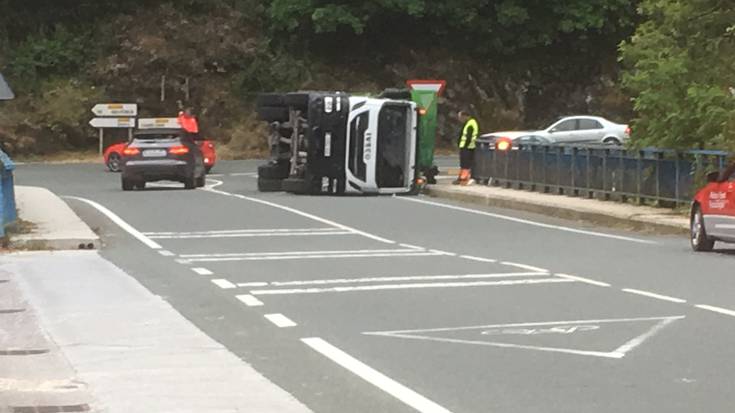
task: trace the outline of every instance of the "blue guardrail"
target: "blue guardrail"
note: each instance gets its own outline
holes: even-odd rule
[[[0,237],[5,237],[5,229],[7,225],[11,224],[17,220],[17,212],[15,200],[14,177],[15,164],[7,154],[0,150],[0,162],[1,166],[0,175],[0,214],[2,217],[2,225],[0,225]]]

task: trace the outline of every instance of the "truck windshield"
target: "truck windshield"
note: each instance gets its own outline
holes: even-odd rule
[[[382,108],[379,115],[378,128],[376,170],[376,184],[382,188],[397,188],[406,186],[406,180],[409,155],[410,135],[409,106],[388,103]]]

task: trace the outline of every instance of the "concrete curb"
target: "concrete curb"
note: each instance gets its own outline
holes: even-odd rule
[[[99,236],[92,231],[73,211],[61,198],[45,188],[35,187],[15,186],[16,202],[20,219],[34,224],[33,230],[26,234],[10,234],[10,247],[17,249],[54,250],[98,249],[101,245]]]
[[[423,192],[429,196],[482,205],[529,212],[565,219],[588,222],[604,226],[656,233],[681,235],[690,233],[688,219],[672,211],[650,207],[621,204],[590,199],[585,199],[479,185],[465,187],[439,184],[427,186]]]

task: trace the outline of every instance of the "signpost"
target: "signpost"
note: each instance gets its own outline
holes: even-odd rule
[[[442,94],[446,86],[446,81],[442,80],[408,80],[407,84],[411,92],[412,99],[419,107],[419,147],[417,163],[417,169],[425,174],[429,183],[435,183],[435,177],[438,173],[438,169],[434,165],[434,151],[436,142],[438,99]]]
[[[137,104],[127,104],[111,103],[109,104],[98,104],[93,107],[92,111],[97,117],[92,119],[89,123],[92,127],[99,129],[99,152],[101,156],[104,151],[104,129],[109,128],[113,128],[117,129],[121,128],[128,129],[129,139],[132,137],[132,132],[136,125],[136,117],[138,113],[138,108]]]

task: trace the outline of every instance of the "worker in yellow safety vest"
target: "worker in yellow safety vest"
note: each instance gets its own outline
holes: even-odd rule
[[[479,132],[479,125],[476,119],[467,110],[463,110],[458,113],[458,119],[463,125],[461,135],[458,144],[460,155],[460,173],[458,179],[453,183],[457,185],[470,185],[475,182],[471,177],[475,154],[476,143]]]

